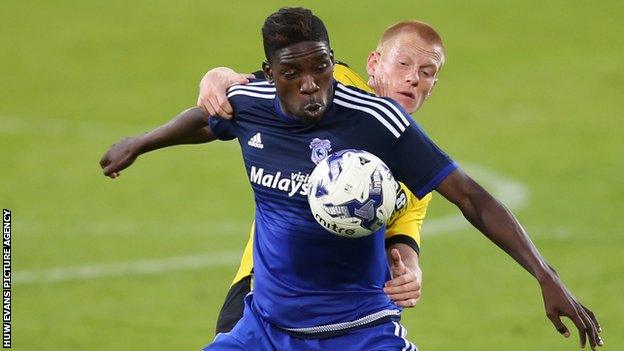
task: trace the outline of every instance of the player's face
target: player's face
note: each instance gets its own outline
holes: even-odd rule
[[[412,34],[402,34],[384,45],[380,51],[375,51],[370,54],[367,65],[367,70],[370,77],[369,84],[379,96],[386,96],[395,100],[405,108],[409,113],[413,113],[420,108],[426,99],[431,93],[437,79],[437,75],[442,63],[442,49],[439,45],[429,43]]]
[[[333,58],[330,47],[325,43],[308,41],[295,44],[279,50],[274,54],[269,64],[265,63],[264,70],[266,77],[274,80],[281,107],[284,112],[297,117],[308,123],[317,123],[325,113],[333,92]]]

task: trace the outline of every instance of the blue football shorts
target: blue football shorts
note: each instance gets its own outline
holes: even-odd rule
[[[249,294],[245,299],[245,306],[243,317],[229,333],[221,333],[217,335],[212,343],[205,347],[202,351],[239,351],[243,350],[264,351],[326,351],[330,350],[343,351],[418,351],[417,347],[406,339],[407,330],[398,321],[386,321],[380,324],[349,331],[345,334],[327,338],[300,338],[287,333],[263,320],[254,310],[251,305],[253,294]]]

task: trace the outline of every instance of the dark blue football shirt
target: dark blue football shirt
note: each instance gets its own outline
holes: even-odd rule
[[[307,179],[317,163],[328,154],[345,149],[361,149],[377,155],[388,165],[396,179],[404,183],[420,198],[430,192],[458,166],[428,138],[401,106],[390,99],[377,97],[352,87],[334,82],[334,96],[322,120],[312,125],[303,123],[295,117],[286,115],[281,110],[274,85],[259,79],[247,85],[232,86],[227,95],[235,112],[232,120],[209,118],[210,129],[222,140],[238,139],[256,203],[253,255],[255,277],[253,307],[262,318],[275,325],[299,333],[312,333],[350,329],[379,319],[399,316],[400,310],[382,290],[385,282],[390,278],[384,246],[384,227],[369,236],[355,239],[339,237],[328,232],[314,220],[307,202]]]

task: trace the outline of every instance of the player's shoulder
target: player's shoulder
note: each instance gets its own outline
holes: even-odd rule
[[[249,83],[245,84],[236,84],[227,89],[226,93],[227,97],[231,99],[236,96],[240,96],[249,99],[274,99],[276,92],[275,85],[263,79],[250,79]]]
[[[354,70],[345,63],[340,61],[336,61],[335,63],[333,75],[335,79],[345,85],[356,87],[361,90],[365,91],[369,93],[373,93],[373,91],[368,85],[366,81]]]
[[[391,99],[383,97],[379,97],[371,93],[353,86],[345,85],[337,81],[334,99],[334,103],[359,115],[370,120],[372,123],[380,125],[391,133],[397,138],[401,136],[413,122],[410,115],[397,103]]]
[[[232,86],[226,91],[226,95],[230,102],[236,114],[247,113],[253,115],[260,113],[264,116],[267,112],[265,111],[271,111],[276,94],[275,85],[263,79],[251,79],[249,83],[245,84],[237,84]]]

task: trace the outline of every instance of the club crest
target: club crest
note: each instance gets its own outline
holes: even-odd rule
[[[323,159],[328,156],[331,150],[331,143],[329,140],[325,139],[322,140],[315,137],[311,142],[309,147],[312,149],[311,155],[311,159],[316,165]]]

